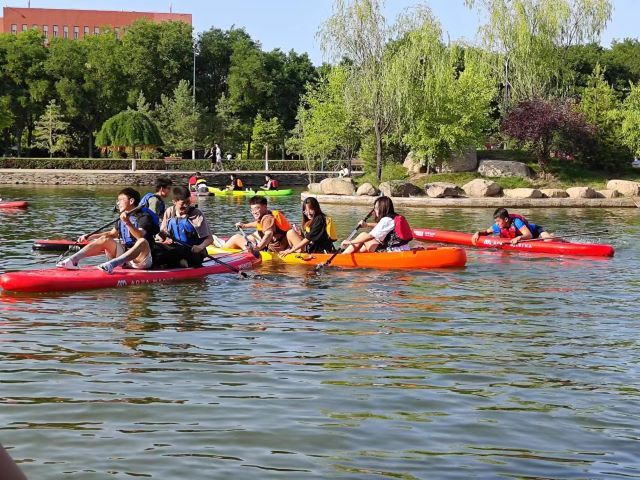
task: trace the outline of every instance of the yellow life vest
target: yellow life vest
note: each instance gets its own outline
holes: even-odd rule
[[[325,216],[325,222],[326,226],[325,226],[328,237],[333,242],[337,241],[337,234],[336,230],[335,225],[332,218],[328,216]],[[310,226],[311,222],[307,222],[307,225],[305,226],[305,230],[308,234],[310,231]]]

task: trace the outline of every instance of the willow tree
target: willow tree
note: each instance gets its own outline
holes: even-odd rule
[[[96,145],[104,150],[129,152],[135,158],[136,150],[152,150],[163,144],[160,134],[156,125],[149,117],[140,112],[132,110],[126,110],[117,114],[105,121],[95,140]]]
[[[322,26],[318,34],[320,38],[323,51],[333,60],[341,63],[348,72],[349,80],[346,84],[345,95],[349,104],[365,119],[369,122],[369,129],[375,134],[376,154],[376,175],[379,180],[382,172],[383,144],[383,137],[390,132],[397,117],[397,103],[394,99],[390,79],[389,59],[387,48],[390,42],[398,38],[403,26],[399,22],[389,27],[381,11],[383,0],[336,0],[333,14]]]
[[[336,154],[343,158],[351,159],[360,144],[360,136],[361,132],[360,119],[347,102],[345,95],[345,90],[349,80],[349,72],[342,66],[335,66],[315,85],[309,85],[307,92],[302,97],[297,116],[298,122],[288,143],[291,149],[304,156],[309,170],[312,170],[311,160],[320,158],[323,166],[329,155]]]
[[[640,84],[632,84],[630,93],[623,103],[622,112],[621,139],[624,145],[630,149],[635,157],[640,157]]]
[[[491,62],[495,76],[499,79],[503,89],[503,94],[500,102],[503,112],[520,101],[535,98],[545,98],[564,93],[571,78],[564,66],[565,53],[568,47],[590,42],[597,42],[612,14],[611,0],[464,0],[468,6],[477,5],[487,13],[487,23],[479,28],[485,49],[494,54]]]
[[[444,44],[441,27],[428,8],[423,7],[407,13],[410,17],[402,24],[414,26],[392,47],[391,72],[390,77],[399,107],[399,131],[403,141],[423,163],[432,165],[449,158],[452,153],[459,153],[482,142],[492,122],[490,118],[491,104],[497,92],[495,81],[479,50]]]

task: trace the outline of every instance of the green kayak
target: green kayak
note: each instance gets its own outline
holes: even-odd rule
[[[214,194],[217,196],[252,196],[256,195],[273,196],[288,196],[294,194],[292,189],[264,190],[259,189],[255,190],[248,189],[246,190],[232,190],[220,189],[216,187],[209,187],[209,192]]]

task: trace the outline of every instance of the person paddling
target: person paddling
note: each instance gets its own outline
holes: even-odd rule
[[[153,192],[146,193],[140,200],[140,205],[148,208],[148,212],[151,216],[158,229],[166,208],[165,202],[171,192],[172,180],[167,177],[158,177],[155,182],[155,193]]]
[[[331,218],[326,216],[322,211],[318,200],[314,197],[309,197],[304,200],[302,207],[303,208],[302,219],[302,231],[298,230],[294,226],[293,231],[297,237],[290,248],[284,250],[278,253],[281,257],[294,252],[319,253],[331,253],[335,251],[334,243],[337,239],[335,227]],[[294,240],[293,233],[290,238]]]
[[[230,177],[230,183],[226,187],[227,190],[244,190],[244,182],[240,178],[233,174],[231,174]]]
[[[234,225],[238,228],[254,228],[257,230],[248,236],[250,242],[255,245],[255,250],[267,250],[279,252],[288,248],[295,242],[300,241],[300,236],[293,231],[289,222],[281,211],[275,210],[271,211],[268,207],[268,202],[266,197],[257,195],[250,198],[249,202],[250,208],[254,221],[247,223],[239,222]],[[222,246],[222,248],[231,249],[247,249],[247,240],[242,234],[235,234],[226,242]]]
[[[359,227],[373,227],[369,233],[363,232],[359,234],[356,238],[350,241],[346,240],[342,242],[343,254],[348,254],[358,252],[395,251],[401,251],[410,250],[409,242],[413,239],[412,230],[404,216],[395,213],[393,202],[389,197],[383,196],[377,198],[374,204],[374,212],[375,222],[369,223],[363,221],[359,222]]]
[[[178,186],[173,188],[173,205],[166,209],[160,228],[159,236],[160,240],[156,245],[153,252],[157,265],[168,267],[200,267],[207,254],[206,249],[214,241],[204,214],[196,207],[191,205],[191,194],[187,187]]]
[[[541,238],[547,240],[553,239],[553,235],[545,231],[543,227],[534,223],[530,222],[524,217],[518,214],[511,214],[504,208],[500,207],[494,211],[493,217],[495,222],[492,226],[485,230],[481,230],[474,233],[471,240],[475,246],[480,236],[496,234],[503,238],[511,239],[511,244],[515,245],[520,242],[535,238]]]
[[[279,188],[279,184],[278,180],[274,179],[270,174],[266,174],[268,175],[265,175],[265,184],[259,188],[263,190],[276,190]]]
[[[117,198],[117,207],[120,212],[120,217],[114,228],[109,231],[94,234],[90,236],[81,236],[77,242],[91,241],[86,246],[73,255],[57,263],[57,267],[73,270],[78,269],[80,260],[104,253],[110,260],[97,266],[106,273],[112,273],[114,268],[123,265],[135,269],[150,269],[153,263],[151,249],[154,242],[154,236],[159,232],[147,207],[138,207],[140,200],[140,195],[137,190],[127,187],[120,191]]]
[[[189,178],[188,183],[188,187],[190,191],[194,191],[194,193],[197,189],[197,185],[198,183],[202,183],[202,181],[206,181],[202,176],[200,172],[196,172]]]

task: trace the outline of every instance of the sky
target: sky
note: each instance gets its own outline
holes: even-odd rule
[[[30,0],[31,8],[57,8],[168,12],[171,8],[174,13],[192,13],[195,33],[215,28],[228,29],[232,27],[244,27],[251,37],[261,43],[264,50],[279,48],[286,52],[292,49],[300,53],[307,52],[314,64],[318,65],[328,58],[323,56],[316,34],[322,22],[331,15],[334,0],[137,0]],[[406,8],[421,3],[428,5],[441,23],[451,40],[464,39],[471,41],[476,40],[476,31],[481,19],[477,11],[466,8],[463,0],[387,0],[384,13],[390,21]],[[602,37],[602,45],[609,47],[613,39],[634,38],[640,37],[640,0],[613,0],[614,8],[613,17]],[[27,7],[29,0],[2,0],[2,6]]]

